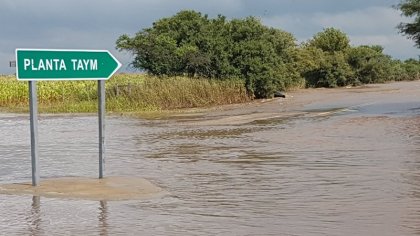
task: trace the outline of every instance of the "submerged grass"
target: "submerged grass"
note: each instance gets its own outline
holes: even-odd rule
[[[158,111],[188,108],[205,107],[210,106],[245,102],[251,100],[247,95],[245,87],[242,81],[236,80],[219,80],[199,79],[183,77],[176,77],[162,78],[140,74],[119,74],[114,76],[106,82],[106,104],[108,112],[117,112],[121,113],[130,112]],[[97,81],[41,81],[37,83],[38,87],[38,102],[40,111],[49,113],[84,112],[93,112],[97,111]],[[9,111],[20,112],[24,112],[28,111],[28,83],[16,80],[15,76],[0,76],[0,109]]]

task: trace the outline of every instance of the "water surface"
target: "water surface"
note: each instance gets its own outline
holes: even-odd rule
[[[148,120],[108,116],[106,126],[106,175],[119,176],[141,176],[170,192],[165,197],[138,201],[102,201],[72,200],[26,196],[0,195],[0,233],[6,235],[262,235],[420,235],[420,87],[420,81],[360,89],[318,90],[294,93],[290,98],[214,111],[197,116],[176,117],[168,120]],[[41,115],[39,126],[41,179],[68,176],[96,177],[98,172],[97,121],[96,116],[57,116]],[[26,114],[0,114],[0,183],[30,181],[29,121]]]

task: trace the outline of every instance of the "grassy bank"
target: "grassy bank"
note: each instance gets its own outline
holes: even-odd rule
[[[226,104],[239,103],[249,101],[243,82],[233,80],[225,81],[201,79],[194,79],[183,77],[161,78],[140,74],[120,74],[114,76],[106,82],[107,112],[133,112],[169,110],[187,108],[203,107]],[[97,112],[97,81],[41,81],[36,84],[38,84],[38,99],[40,112],[56,113],[69,112]],[[24,112],[28,111],[28,83],[16,80],[15,76],[0,76],[0,109],[15,112]]]

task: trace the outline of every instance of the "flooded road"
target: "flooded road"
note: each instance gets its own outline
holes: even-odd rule
[[[106,131],[107,143],[105,176],[138,176],[149,180],[169,192],[165,196],[148,200],[124,201],[106,201],[72,200],[31,196],[0,195],[0,234],[9,235],[420,235],[420,81],[344,89],[316,89],[293,92],[287,98],[242,105],[234,105],[206,111],[182,114],[164,119],[149,120],[108,116]],[[40,162],[41,179],[68,176],[97,177],[98,173],[97,134],[97,118],[93,116],[59,116],[41,115],[39,126]],[[28,114],[0,114],[0,183],[29,182],[31,177]]]

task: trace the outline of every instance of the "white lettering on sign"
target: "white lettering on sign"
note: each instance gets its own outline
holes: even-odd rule
[[[36,60],[32,59],[27,59],[25,58],[23,62],[24,66],[24,70],[41,71],[58,71],[67,70],[67,67],[64,59],[40,59]],[[86,70],[94,71],[98,70],[98,66],[97,59],[71,59],[72,70],[79,71],[79,70],[88,71]]]
[[[31,62],[30,59],[24,59],[24,70],[27,70],[27,67],[30,66]]]
[[[98,70],[98,68],[97,59],[71,59],[72,64],[73,66],[73,70],[89,70],[93,71],[94,70]]]
[[[40,59],[35,61],[34,59],[24,59],[24,70],[28,70],[29,69],[33,71],[48,71],[59,70],[59,71],[63,70],[67,70],[67,68],[64,60],[62,59]]]

